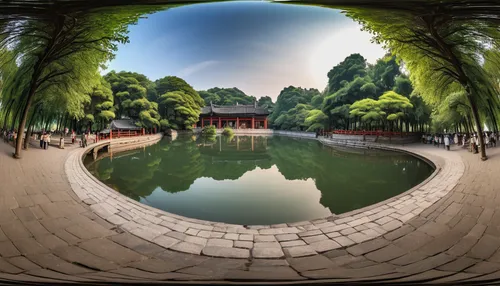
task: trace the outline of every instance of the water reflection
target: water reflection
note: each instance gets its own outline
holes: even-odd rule
[[[331,213],[341,213],[372,204],[398,194],[414,186],[430,175],[432,168],[418,159],[405,154],[357,149],[335,149],[323,146],[318,141],[275,136],[242,136],[207,138],[198,138],[190,136],[180,136],[176,141],[165,139],[158,144],[141,149],[117,154],[94,161],[86,162],[88,169],[102,181],[116,190],[134,199],[157,208],[189,217],[240,224],[262,224],[290,222],[326,216]]]

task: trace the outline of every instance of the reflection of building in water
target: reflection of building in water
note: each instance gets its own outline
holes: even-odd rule
[[[269,111],[265,108],[257,106],[256,102],[252,105],[242,105],[226,106],[210,105],[202,108],[199,121],[195,127],[202,127],[212,125],[220,129],[226,127],[230,127],[236,129],[267,129],[268,125],[267,116],[269,115]]]
[[[223,161],[258,160],[269,159],[271,158],[267,151],[267,144],[268,136],[234,136],[230,137],[222,136],[218,136],[216,143],[211,144],[208,146],[203,144],[199,145],[201,154],[211,156],[213,161]]]

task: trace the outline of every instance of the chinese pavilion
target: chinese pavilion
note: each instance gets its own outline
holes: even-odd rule
[[[257,106],[256,102],[252,105],[244,105],[222,106],[214,105],[206,106],[202,108],[199,121],[196,127],[202,127],[209,125],[214,125],[218,128],[230,127],[236,129],[267,129],[268,125],[267,116],[270,114],[267,108]]]

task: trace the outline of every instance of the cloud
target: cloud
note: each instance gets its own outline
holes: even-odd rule
[[[219,61],[211,60],[207,61],[205,61],[194,64],[187,67],[178,72],[178,76],[181,77],[186,77],[191,75],[200,71],[216,64],[220,62]]]

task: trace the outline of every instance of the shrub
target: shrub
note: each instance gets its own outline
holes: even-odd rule
[[[202,135],[205,136],[215,136],[216,134],[216,127],[212,125],[211,126],[207,126],[203,127],[202,131],[201,132]]]
[[[222,133],[223,135],[228,136],[232,136],[234,135],[234,131],[230,128],[229,127],[225,127]]]

